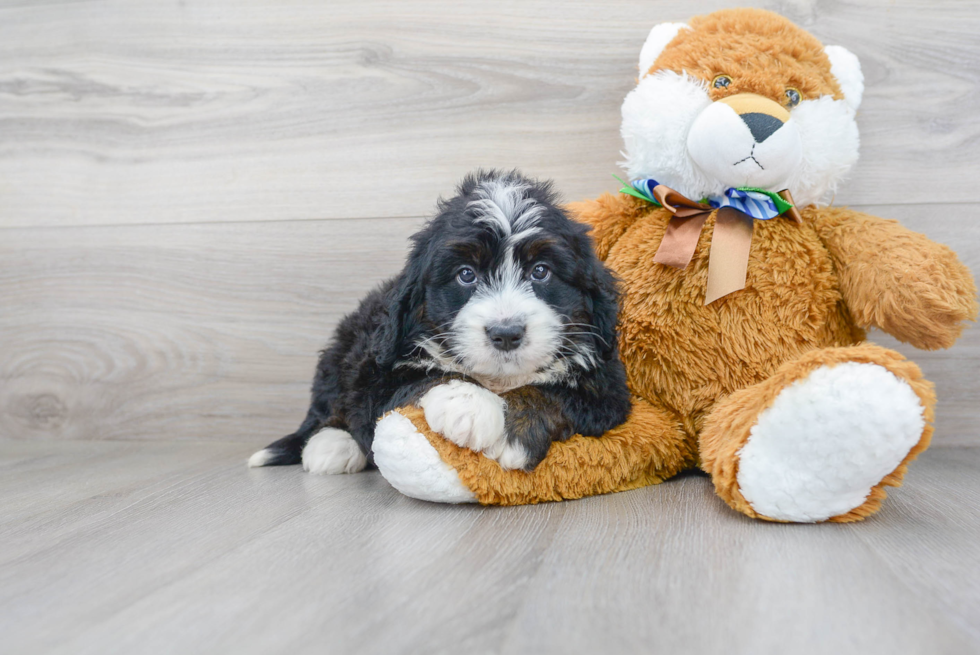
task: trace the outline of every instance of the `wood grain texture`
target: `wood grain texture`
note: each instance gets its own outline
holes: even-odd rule
[[[614,189],[619,153],[619,106],[634,82],[638,52],[651,25],[729,6],[756,5],[781,11],[829,43],[845,44],[861,58],[868,86],[861,112],[862,160],[838,200],[847,203],[975,202],[980,127],[973,108],[980,102],[980,4],[961,0],[706,2],[619,0],[551,3],[514,0],[489,4],[475,0],[447,3],[430,0],[339,2],[108,2],[87,0],[67,3],[0,3],[0,226],[22,226],[410,216],[426,214],[436,197],[464,172],[478,166],[521,167],[531,174],[555,178],[571,199]]]
[[[962,654],[980,649],[980,504],[980,448],[927,451],[879,514],[862,524],[805,526],[762,523],[735,514],[713,495],[708,478],[692,474],[657,487],[564,503],[514,508],[453,507],[414,501],[395,492],[377,473],[316,477],[291,468],[249,470],[242,464],[249,451],[240,445],[213,443],[0,442],[0,630],[8,653],[270,653],[647,653]]]
[[[401,268],[409,234],[418,228],[423,218],[260,222],[255,223],[6,229],[0,259],[0,435],[11,438],[240,440],[259,446],[294,429],[305,414],[316,355],[343,314],[352,310],[363,293]],[[975,400],[980,390],[980,330],[970,329],[952,350],[928,353],[900,344],[882,333],[872,338],[901,351],[919,363],[937,385],[940,398],[935,444],[980,444]],[[976,271],[980,271],[980,225],[953,226],[941,220],[949,208],[901,205],[863,208],[872,213],[902,218],[906,224],[942,242],[968,244],[959,254]]]
[[[419,219],[384,219],[158,226],[6,230],[0,261],[0,415],[0,434],[20,438],[88,438],[241,439],[260,445],[295,428],[304,414],[317,354],[341,316],[354,309],[360,296],[401,267],[409,234],[418,228]]]
[[[0,435],[13,438],[238,440],[257,445],[292,429],[302,416],[316,350],[364,292],[400,267],[407,238],[466,170],[479,165],[518,166],[554,178],[569,200],[611,189],[618,148],[619,103],[631,85],[639,45],[651,23],[690,15],[688,2],[568,2],[557,13],[548,3],[442,4],[426,0],[403,3],[123,3],[82,1],[69,3],[0,3]],[[973,36],[980,24],[976,3],[946,2],[921,12],[921,2],[765,2],[831,42],[845,43],[862,57],[868,86],[862,113],[864,159],[839,202],[856,201],[866,211],[894,218],[956,248],[975,271],[980,271],[980,230],[973,218],[973,183],[980,169],[973,112],[980,45]],[[971,330],[952,351],[921,354],[881,334],[873,337],[919,361],[940,392],[937,444],[977,444],[980,336]],[[698,6],[699,13],[732,3],[710,2]]]

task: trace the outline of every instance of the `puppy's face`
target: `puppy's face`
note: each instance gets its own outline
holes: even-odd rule
[[[506,388],[530,383],[561,380],[576,368],[587,369],[595,364],[598,352],[615,337],[603,333],[605,323],[615,323],[615,298],[611,280],[595,259],[584,227],[571,221],[552,202],[550,192],[516,176],[485,176],[463,185],[460,195],[444,204],[443,211],[425,231],[426,256],[423,261],[424,301],[418,311],[426,328],[416,343],[433,366],[470,375],[491,387]],[[613,315],[597,320],[596,311]],[[596,294],[603,296],[597,308]]]

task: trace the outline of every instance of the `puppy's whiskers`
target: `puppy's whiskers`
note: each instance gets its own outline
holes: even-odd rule
[[[574,327],[583,328],[585,331],[564,331],[563,334],[568,335],[580,335],[587,334],[601,341],[606,347],[610,347],[610,343],[596,331],[596,327],[592,325],[579,323],[566,323],[565,327]]]
[[[452,332],[445,332],[436,334],[426,338],[416,343],[416,349],[426,349],[427,345],[435,341],[440,340],[444,341],[452,337]],[[443,345],[441,342],[437,345]]]

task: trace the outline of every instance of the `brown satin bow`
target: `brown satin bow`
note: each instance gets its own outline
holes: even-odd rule
[[[732,207],[721,207],[717,213],[709,257],[705,305],[745,287],[748,260],[753,232],[754,218]],[[653,195],[664,208],[672,214],[661,243],[654,257],[654,262],[680,269],[685,269],[693,257],[705,221],[714,208],[707,204],[693,201],[664,185],[657,185],[653,190]],[[803,222],[795,206],[785,213],[798,223]],[[778,194],[790,203],[794,204],[787,189]]]

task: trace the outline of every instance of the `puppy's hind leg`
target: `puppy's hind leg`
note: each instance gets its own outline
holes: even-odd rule
[[[325,427],[309,440],[302,452],[302,462],[304,470],[314,474],[327,475],[361,472],[367,465],[367,458],[361,448],[351,435],[345,430],[329,427]]]
[[[340,345],[336,344],[321,353],[313,383],[311,404],[303,423],[295,432],[276,441],[265,448],[254,453],[248,460],[248,466],[252,468],[270,466],[296,465],[301,463],[303,450],[309,440],[325,426],[338,421],[333,415],[333,406],[339,394],[338,368],[336,363],[341,353]]]

